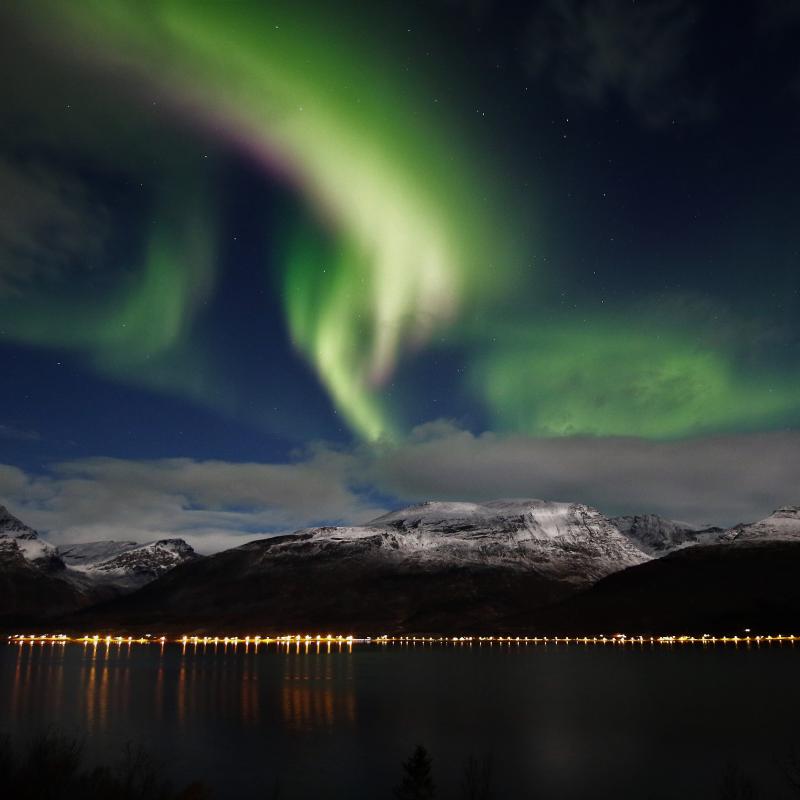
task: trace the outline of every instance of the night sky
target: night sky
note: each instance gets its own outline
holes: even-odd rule
[[[5,3],[0,27],[0,501],[55,540],[181,535],[206,552],[258,535],[324,522],[361,522],[390,507],[422,499],[521,496],[587,502],[609,513],[651,511],[694,522],[736,523],[800,500],[800,47],[800,3],[779,0],[728,3],[547,0],[538,3],[444,2],[46,2]]]

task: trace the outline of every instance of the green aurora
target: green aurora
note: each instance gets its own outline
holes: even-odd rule
[[[482,395],[491,412],[493,429],[542,436],[594,435],[599,436],[630,436],[665,439],[727,431],[776,427],[796,413],[800,383],[795,377],[737,367],[733,344],[730,353],[706,343],[697,329],[694,334],[677,325],[656,327],[632,315],[608,315],[576,324],[544,324],[525,331],[523,327],[496,329],[496,345],[487,347],[484,355],[473,358],[473,390]]]
[[[389,395],[397,370],[413,379],[415,352],[436,352],[441,334],[464,362],[447,411],[454,416],[477,403],[491,428],[543,436],[583,434],[669,438],[782,425],[798,419],[798,382],[780,369],[742,366],[740,341],[711,339],[692,319],[645,323],[617,308],[546,315],[549,278],[529,272],[531,210],[517,206],[513,190],[497,185],[478,134],[464,128],[457,101],[431,103],[438,78],[397,69],[403,60],[390,39],[367,40],[313,5],[222,3],[170,0],[154,3],[89,0],[79,3],[39,3],[25,11],[30,28],[45,42],[125,84],[134,79],[164,99],[177,123],[194,125],[201,132],[198,153],[210,139],[243,152],[269,180],[283,181],[300,198],[301,210],[277,243],[278,286],[289,340],[312,366],[333,403],[355,434],[366,440],[399,439],[418,421],[413,408],[400,408]],[[159,222],[143,225],[141,259],[98,301],[52,292],[52,285],[0,299],[6,339],[44,347],[73,348],[104,374],[213,404],[208,363],[198,351],[200,312],[219,278],[215,187],[187,177],[183,165],[153,189],[152,217]],[[142,99],[121,93],[134,108]]]
[[[138,5],[106,1],[50,6],[43,17],[71,42],[87,43],[95,58],[109,68],[130,72],[170,95],[177,109],[236,142],[266,168],[286,175],[302,194],[315,228],[331,228],[335,241],[325,263],[308,251],[316,234],[287,245],[284,291],[287,321],[293,341],[313,364],[334,402],[358,434],[373,439],[393,434],[393,424],[381,407],[380,392],[404,348],[419,346],[454,318],[467,299],[495,290],[508,278],[499,274],[500,266],[514,263],[496,252],[488,232],[502,228],[491,216],[486,183],[472,175],[471,159],[452,145],[459,139],[434,112],[414,99],[419,89],[410,78],[405,84],[385,69],[376,69],[379,53],[331,36],[325,17],[298,11],[296,4],[263,6],[186,2]],[[188,287],[177,283],[159,287],[165,293],[186,291]],[[168,300],[171,307],[188,307],[186,298]],[[324,278],[325,268],[337,273],[334,280]]]

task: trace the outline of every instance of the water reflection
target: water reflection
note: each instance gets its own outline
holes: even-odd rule
[[[357,647],[334,641],[247,642],[132,645],[97,638],[78,645],[47,642],[0,644],[0,729],[24,740],[53,725],[84,737],[90,761],[113,762],[127,740],[167,755],[177,780],[204,780],[219,798],[264,797],[255,784],[265,776],[286,780],[286,798],[328,796],[332,784],[353,800],[374,800],[392,789],[400,762],[419,738],[432,750],[442,777],[457,776],[468,753],[492,753],[497,765],[498,796],[533,796],[554,800],[621,796],[649,797],[654,774],[665,797],[714,797],[718,775],[731,757],[772,758],[797,740],[796,721],[800,708],[800,684],[796,681],[797,659],[791,642],[745,641],[738,646],[682,648],[679,642],[587,645],[521,647],[514,641],[435,644],[416,642]],[[664,772],[664,762],[681,766]]]
[[[13,676],[9,706],[13,717],[18,718],[29,713],[31,706],[43,702],[57,714],[62,707],[64,691],[64,645],[31,646],[27,647],[21,645],[16,647]]]
[[[283,721],[289,730],[302,731],[339,726],[343,723],[354,724],[356,720],[356,703],[353,676],[352,653],[348,653],[343,659],[331,659],[317,647],[314,652],[309,652],[307,647],[303,653],[287,654],[281,693],[281,707]]]
[[[177,711],[178,719],[181,725],[185,724],[186,712],[186,703],[187,681],[186,674],[187,668],[185,658],[182,654],[178,676],[177,695]]]
[[[245,663],[241,677],[240,692],[240,699],[241,719],[243,723],[250,725],[254,725],[258,723],[260,714],[260,703],[258,674],[256,668],[256,664],[252,659],[248,658]]]
[[[156,677],[155,686],[153,694],[154,704],[154,716],[157,721],[161,722],[163,718],[164,690],[164,675],[163,652],[162,650],[162,657],[159,661],[156,673]]]
[[[77,647],[56,643],[22,643],[3,652],[13,656],[7,697],[4,712],[12,721],[26,720],[34,708],[54,719],[66,710],[73,718],[73,722],[90,734],[102,734],[114,727],[115,719],[146,714],[160,723],[171,724],[185,730],[212,715],[251,727],[274,723],[293,733],[355,725],[357,712],[352,646],[345,643],[318,642],[281,645],[220,646],[169,648],[162,645],[138,651],[127,642],[89,640]]]

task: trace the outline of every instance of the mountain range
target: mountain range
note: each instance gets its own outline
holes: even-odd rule
[[[483,503],[427,502],[384,515],[363,526],[325,526],[267,538],[202,558],[182,539],[165,539],[145,544],[105,541],[53,547],[3,508],[0,512],[0,620],[7,626],[23,621],[75,629],[213,633],[343,632],[352,634],[499,632],[533,633],[652,632],[716,632],[751,627],[766,631],[789,625],[800,611],[800,589],[795,589],[794,570],[800,563],[800,507],[783,507],[762,521],[727,528],[689,525],[652,515],[608,517],[583,504],[528,500],[503,500]]]
[[[0,506],[0,624],[35,622],[64,615],[137,589],[181,563],[196,558],[193,549],[182,539],[165,539],[147,543],[105,541],[55,546],[40,538],[36,531],[11,514],[4,506]]]

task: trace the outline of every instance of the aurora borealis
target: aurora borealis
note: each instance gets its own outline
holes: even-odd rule
[[[88,42],[89,57],[165,97],[177,119],[188,119],[245,154],[269,179],[283,179],[300,194],[304,211],[317,229],[331,228],[331,250],[307,255],[308,241],[316,232],[300,234],[301,242],[287,242],[283,255],[285,310],[291,338],[314,366],[333,402],[358,434],[375,439],[390,432],[393,423],[381,412],[376,390],[388,379],[403,348],[425,342],[435,330],[453,319],[465,296],[488,283],[490,230],[500,226],[484,196],[485,186],[469,175],[469,157],[461,157],[434,111],[418,114],[407,81],[392,81],[385,70],[374,71],[367,55],[330,36],[322,18],[281,5],[169,3],[140,9],[128,3],[104,2],[66,7],[60,4],[45,8],[49,23],[64,27],[66,46]],[[192,286],[173,283],[160,289],[176,297],[170,303],[185,309]],[[320,276],[326,268],[336,275]]]
[[[800,21],[790,9],[748,3],[723,18],[713,4],[699,16],[677,1],[668,11],[687,22],[655,35],[645,8],[609,3],[590,15],[580,2],[542,2],[526,8],[479,3],[329,3],[88,0],[78,3],[12,3],[3,13],[4,110],[0,138],[4,217],[0,227],[0,362],[17,391],[3,391],[0,429],[32,434],[5,438],[9,462],[33,470],[75,455],[127,458],[189,457],[282,462],[317,444],[353,452],[406,447],[426,426],[446,424],[475,436],[523,437],[537,443],[593,436],[599,447],[620,437],[663,444],[794,430],[800,424],[797,154],[800,68],[789,37]],[[358,485],[392,498],[396,490],[359,474]],[[721,28],[725,45],[705,30]]]

